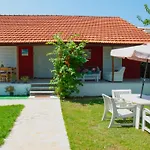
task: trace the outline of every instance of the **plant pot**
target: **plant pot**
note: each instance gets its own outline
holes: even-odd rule
[[[14,92],[10,92],[10,96],[13,96],[14,94]]]

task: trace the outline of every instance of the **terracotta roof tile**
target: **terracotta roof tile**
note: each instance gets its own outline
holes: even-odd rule
[[[140,44],[150,42],[150,35],[119,17],[103,17],[81,16],[64,16],[34,15],[20,15],[12,16],[4,15],[0,15],[0,44],[19,43],[42,43],[47,41],[52,40],[52,36],[57,33],[61,32],[64,40],[67,40],[71,35],[76,34],[81,35],[73,40],[79,42],[83,40],[88,40],[89,43],[122,44]]]

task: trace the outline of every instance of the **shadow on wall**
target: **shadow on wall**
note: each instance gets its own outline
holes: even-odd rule
[[[142,77],[143,79],[145,68],[146,63],[144,62],[143,61],[140,65],[140,77]],[[146,74],[146,78],[150,78],[150,64],[148,64],[147,73]]]

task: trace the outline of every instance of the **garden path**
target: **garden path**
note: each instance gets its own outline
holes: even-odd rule
[[[40,97],[38,98],[30,98],[26,100],[0,100],[0,105],[4,105],[21,104],[25,105],[25,107],[22,112],[20,116],[18,118],[10,134],[5,141],[5,143],[1,148],[0,146],[0,150],[69,150],[70,148],[68,139],[61,110],[60,100],[57,98],[44,97]]]

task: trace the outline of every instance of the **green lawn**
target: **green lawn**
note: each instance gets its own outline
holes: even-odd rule
[[[104,150],[102,149],[109,150],[149,150],[150,148],[150,134],[146,132],[142,132],[142,129],[138,130],[133,127],[115,127],[108,129],[109,120],[105,121],[101,121],[101,119],[103,112],[103,108],[104,108],[102,99],[100,98],[92,98],[94,99],[85,98],[83,99],[69,100],[61,101],[62,109],[66,127],[71,147],[72,150]]]
[[[20,114],[21,110],[25,107],[22,105],[11,105],[9,106],[0,106],[0,144],[1,146],[4,142],[4,140],[7,136],[11,130],[16,119]]]

